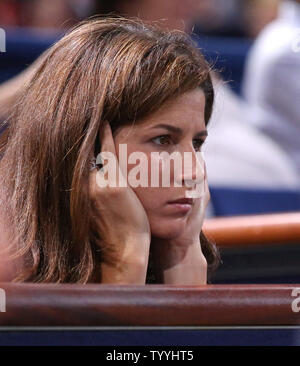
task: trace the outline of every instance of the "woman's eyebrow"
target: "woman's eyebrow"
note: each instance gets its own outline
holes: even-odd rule
[[[202,136],[207,137],[208,135],[208,133],[206,129],[196,134],[195,137],[204,137]]]
[[[182,135],[183,134],[183,130],[181,128],[177,127],[167,124],[160,124],[153,126],[153,129],[156,128],[163,128],[171,132],[173,132],[179,135]]]
[[[171,132],[175,133],[179,135],[181,135],[183,134],[183,130],[181,128],[173,126],[174,125],[163,124],[154,125],[152,129],[157,128],[163,128]],[[204,129],[204,130],[196,134],[195,137],[199,137],[206,136],[204,137],[208,136],[208,133],[206,129]]]

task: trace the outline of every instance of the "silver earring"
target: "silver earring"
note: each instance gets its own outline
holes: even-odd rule
[[[103,166],[103,164],[102,160],[101,155],[98,155],[97,160],[96,159],[94,156],[90,161],[90,169],[91,171],[95,169],[100,170],[102,170]]]

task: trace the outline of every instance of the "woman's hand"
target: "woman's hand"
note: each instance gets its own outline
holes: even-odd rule
[[[201,249],[200,234],[202,228],[205,215],[205,210],[210,199],[210,195],[207,182],[205,168],[204,191],[204,195],[200,198],[196,199],[192,211],[187,219],[186,229],[178,238],[171,240],[161,240],[157,239],[151,242],[151,249],[153,253],[155,271],[157,276],[161,282],[166,284],[189,285],[202,285],[207,283],[207,263]]]
[[[136,284],[145,284],[148,262],[150,244],[151,238],[150,227],[147,215],[140,201],[127,182],[127,187],[120,187],[111,180],[107,187],[102,188],[98,183],[105,178],[103,171],[94,169],[90,174],[90,194],[94,228],[101,239],[100,241],[102,253],[101,272],[101,283]],[[110,125],[106,122],[103,130],[103,134],[101,138],[101,148],[102,152],[108,152],[113,154],[115,158],[117,171],[120,178],[125,179],[119,168],[114,142]]]

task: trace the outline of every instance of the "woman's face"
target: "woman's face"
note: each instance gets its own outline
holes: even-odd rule
[[[198,88],[167,102],[156,112],[132,125],[120,127],[114,132],[114,138],[118,159],[122,170],[124,173],[124,166],[120,144],[126,144],[128,158],[133,153],[142,153],[148,159],[126,162],[127,168],[127,177],[131,178],[131,173],[135,172],[138,165],[142,166],[143,172],[147,169],[148,175],[146,175],[147,186],[134,187],[129,183],[141,202],[147,214],[150,224],[152,236],[164,239],[172,239],[180,235],[184,229],[191,210],[178,209],[168,202],[186,197],[185,192],[195,190],[195,185],[185,186],[185,180],[192,179],[197,182],[204,179],[203,162],[196,153],[200,151],[207,134],[204,117],[205,103],[205,96],[202,90]],[[180,154],[184,163],[184,153],[188,151],[191,164],[183,164],[182,169],[176,169],[174,164],[170,163],[170,186],[162,185],[161,176],[166,173],[165,168],[159,160],[157,153]],[[153,179],[155,172],[159,172],[159,186],[153,186]],[[136,177],[141,178],[140,172]]]

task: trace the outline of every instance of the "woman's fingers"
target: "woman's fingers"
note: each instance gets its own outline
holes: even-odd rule
[[[112,168],[112,170],[103,168],[103,171],[98,171],[97,177],[102,181],[104,177],[106,170],[110,171],[111,174],[108,175],[109,184],[113,187],[125,187],[129,184],[124,177],[123,173],[122,168],[119,164],[118,157],[117,158],[116,148],[112,132],[111,127],[108,121],[105,121],[103,127],[99,133],[100,136],[101,154],[97,156],[96,164],[103,164],[105,160]]]
[[[210,199],[210,193],[208,185],[207,174],[207,170],[205,161],[203,161],[204,165],[204,194],[202,199],[203,201],[204,210],[205,209]]]
[[[204,197],[205,203],[205,209],[207,205],[209,203],[210,199],[211,198],[208,184],[207,179],[205,179],[205,193]]]
[[[207,180],[207,170],[205,160],[204,163],[204,179]]]
[[[109,159],[114,159],[116,165],[116,153],[115,146],[110,125],[108,121],[104,121],[103,126],[99,131],[99,136],[101,149],[96,157],[96,167],[99,163],[103,165],[104,160]],[[103,175],[105,173],[103,169],[101,171],[95,168],[90,171],[90,185],[91,193],[94,194],[97,189],[97,185],[102,188],[102,180],[105,179]],[[98,182],[101,181],[101,184]]]
[[[201,230],[203,223],[205,215],[206,208],[210,199],[210,194],[208,186],[207,180],[205,177],[203,191],[204,194],[199,198],[195,200],[194,211],[194,213],[189,217],[192,227],[195,225],[195,230]]]

